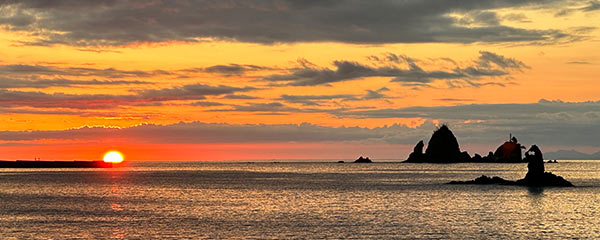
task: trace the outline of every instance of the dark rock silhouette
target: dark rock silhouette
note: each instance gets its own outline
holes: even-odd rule
[[[511,135],[510,140],[506,142],[497,148],[493,155],[493,160],[497,162],[501,162],[514,163],[523,162],[521,149],[524,148],[518,141],[517,138]]]
[[[481,157],[480,161],[475,161],[475,158],[471,160],[474,162],[496,162],[496,158],[494,157],[494,153],[490,151],[487,156]]]
[[[345,163],[345,161],[339,160],[341,161],[337,161],[337,163]]]
[[[442,125],[441,127],[434,132],[430,140],[429,140],[427,148],[425,152],[425,158],[427,162],[436,162],[440,163],[449,162],[458,162],[461,153],[458,142],[456,138],[452,132],[446,125]]]
[[[460,162],[468,162],[472,161],[472,159],[467,151],[464,151],[460,153],[458,160]]]
[[[476,155],[475,153],[471,160],[473,162],[482,162],[483,160],[484,159],[480,156],[482,155],[480,155],[476,153]]]
[[[414,148],[412,153],[410,153],[408,159],[405,161],[410,162],[423,162],[425,158],[425,154],[424,156],[423,151],[424,144],[422,140],[417,143],[417,144]]]
[[[536,179],[543,175],[545,171],[544,164],[543,155],[540,149],[535,145],[533,145],[525,154],[525,159],[528,163],[528,172],[525,178],[528,179]]]
[[[506,180],[499,177],[493,177],[491,178],[483,175],[471,181],[454,181],[448,183],[450,184],[492,184],[515,185],[539,187],[546,186],[568,187],[572,187],[573,184],[561,177],[553,174],[550,172],[545,172],[543,157],[541,150],[534,144],[525,154],[525,160],[528,161],[528,171],[525,178],[514,181]]]
[[[461,153],[457,139],[452,132],[446,125],[443,125],[436,130],[435,130],[428,144],[424,154],[423,151],[424,145],[423,141],[419,141],[415,147],[412,153],[410,153],[406,162],[423,163],[425,162],[430,163],[444,163],[467,162],[472,160],[469,154],[465,152]]]
[[[573,187],[574,185],[560,176],[555,175],[550,172],[545,172],[536,178],[526,178],[518,180],[517,180],[515,185],[531,186],[536,187],[548,186],[565,187]]]
[[[496,176],[492,177],[491,178],[485,175],[483,175],[471,181],[452,181],[447,184],[451,184],[499,184],[504,184],[509,185],[513,183],[512,181],[506,180]]]
[[[359,158],[354,161],[354,163],[372,163],[372,159],[371,161],[368,157],[364,158],[363,156],[360,156]]]
[[[424,144],[422,140],[417,143],[405,162],[418,163],[447,163],[470,162],[486,162],[509,163],[519,163],[528,161],[522,158],[522,150],[524,147],[518,141],[516,137],[510,135],[509,140],[498,147],[495,152],[489,152],[487,156],[483,157],[476,153],[472,158],[467,151],[461,152],[457,139],[452,132],[446,125],[441,125],[433,134],[424,153],[423,152]]]
[[[543,156],[541,150],[534,144],[525,154],[525,160],[528,161],[528,172],[524,179],[517,180],[517,185],[538,186],[573,186],[570,182],[559,176],[553,174],[549,172],[545,172]]]

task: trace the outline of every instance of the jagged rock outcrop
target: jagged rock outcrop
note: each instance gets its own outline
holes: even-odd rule
[[[442,125],[441,127],[434,132],[430,140],[429,140],[427,148],[425,152],[425,158],[427,162],[445,163],[454,162],[458,162],[461,153],[458,142],[456,138],[452,132],[446,125]]]
[[[530,178],[532,179],[539,178],[545,171],[543,156],[543,155],[541,151],[536,145],[533,145],[525,154],[525,159],[528,163],[528,170],[527,174],[525,178]]]
[[[476,154],[472,157],[465,151],[461,152],[457,139],[446,125],[441,125],[433,134],[427,146],[425,153],[423,153],[424,144],[423,141],[419,141],[410,154],[405,162],[420,163],[447,163],[470,162],[487,162],[510,163],[517,163],[526,162],[528,161],[522,158],[522,150],[525,147],[519,143],[516,137],[511,135],[510,140],[504,143],[497,148],[495,152],[489,152],[487,156],[483,156]]]
[[[472,159],[468,152],[466,151],[464,151],[460,153],[458,160],[458,162],[468,162],[472,161]]]
[[[410,153],[408,159],[407,158],[406,162],[424,162],[425,155],[423,153],[424,144],[422,140],[415,145],[415,146],[412,153]]]
[[[528,172],[524,178],[517,181],[517,185],[538,186],[573,186],[570,182],[561,177],[551,173],[552,172],[545,172],[543,156],[541,150],[534,144],[525,154],[525,159],[528,163]]]
[[[551,173],[552,172],[545,172],[543,157],[541,150],[534,144],[525,154],[525,160],[528,161],[528,171],[525,178],[515,181],[506,180],[499,177],[493,177],[491,178],[483,175],[471,181],[454,181],[448,183],[450,184],[492,184],[515,185],[538,187],[547,186],[568,187],[572,187],[573,184],[561,177]]]
[[[369,157],[366,157],[366,158],[362,156],[359,157],[359,158],[354,161],[354,163],[372,163],[372,160],[369,159]]]
[[[492,177],[489,177],[485,175],[483,175],[471,181],[452,181],[447,184],[482,184],[480,185],[489,184],[502,184],[509,185],[515,182],[507,180],[496,176]]]
[[[509,140],[498,147],[495,152],[489,152],[487,156],[482,156],[476,153],[472,158],[467,151],[461,152],[458,142],[451,130],[445,125],[443,125],[436,130],[435,130],[431,138],[428,143],[426,150],[423,153],[424,142],[420,141],[417,143],[405,162],[414,163],[449,163],[470,162],[515,163],[527,162],[530,160],[522,158],[522,150],[525,147],[519,143],[516,137],[512,136],[512,133]]]
[[[457,139],[446,125],[441,125],[433,134],[428,144],[424,154],[423,151],[424,145],[423,141],[419,141],[410,154],[406,162],[423,163],[423,162],[432,163],[450,163],[470,161],[471,159],[468,153],[465,152],[461,153]]]

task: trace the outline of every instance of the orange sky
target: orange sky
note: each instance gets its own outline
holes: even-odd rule
[[[26,1],[22,3],[6,3],[1,6],[0,66],[0,159],[98,159],[109,149],[124,151],[128,159],[143,160],[173,159],[194,160],[349,158],[361,153],[381,158],[404,158],[418,139],[426,139],[434,128],[425,123],[449,123],[458,135],[474,132],[484,135],[489,128],[501,135],[464,141],[466,149],[482,152],[499,144],[509,132],[537,133],[545,131],[511,129],[512,119],[498,104],[515,104],[520,122],[559,124],[581,131],[582,127],[594,127],[594,114],[600,111],[598,104],[579,106],[582,102],[599,100],[600,33],[595,23],[600,22],[600,12],[594,3],[583,1],[549,1],[543,5],[484,1],[479,4],[438,8],[429,1],[360,6],[351,1],[342,6],[335,4],[298,6],[285,0],[262,5],[232,1],[223,5],[192,2],[117,1],[111,4],[91,3],[42,5]],[[80,137],[50,137],[37,135],[65,132],[86,126],[107,129],[127,129],[145,124],[170,126],[180,123],[217,123],[230,125],[234,128],[248,124],[257,129],[253,134],[261,136],[262,124],[277,129],[280,124],[309,124],[330,129],[341,136],[330,139],[301,138],[292,128],[272,140],[255,139],[241,133],[235,138],[213,142],[209,136],[176,141],[166,138],[141,144]],[[400,131],[345,139],[338,127],[361,127],[365,130],[394,125],[404,126]],[[574,148],[589,152],[599,150],[598,145],[566,141],[546,143],[549,149]],[[466,110],[465,116],[457,116],[452,107],[467,104],[487,106],[498,111],[480,113],[478,109]],[[546,108],[528,105],[539,104],[541,99],[565,101]],[[395,13],[418,11],[423,14],[398,19]],[[537,111],[528,115],[517,111],[519,104]],[[126,138],[145,142],[141,129],[139,136]],[[123,131],[114,131],[114,137],[119,139]],[[326,8],[331,15],[318,16]],[[259,25],[247,25],[251,18]],[[214,16],[221,12],[234,15]],[[361,151],[343,151],[347,147]],[[99,16],[113,16],[108,21]],[[186,7],[197,11],[188,13]]]

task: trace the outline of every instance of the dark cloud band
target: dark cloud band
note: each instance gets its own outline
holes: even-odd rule
[[[529,0],[525,1],[507,0],[474,0],[452,1],[441,0],[377,1],[348,0],[334,1],[300,1],[292,0],[246,1],[239,0],[223,1],[129,1],[122,0],[106,1],[87,0],[75,1],[43,1],[39,0],[11,1],[2,1],[0,23],[8,30],[29,32],[34,39],[24,44],[43,45],[65,44],[78,46],[123,45],[134,43],[178,41],[195,42],[208,38],[269,44],[274,43],[315,42],[331,41],[362,44],[443,42],[462,43],[485,42],[490,43],[513,42],[536,43],[549,43],[569,41],[578,39],[578,35],[555,29],[526,29],[502,25],[493,9],[530,6],[542,7],[550,3],[557,5],[568,5],[569,1],[551,0]],[[590,11],[597,9],[596,4],[592,4],[583,10]],[[467,18],[452,17],[453,13],[466,14]],[[468,23],[477,27],[463,24]]]

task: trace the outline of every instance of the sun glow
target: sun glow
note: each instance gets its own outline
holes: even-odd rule
[[[119,163],[123,161],[123,156],[120,152],[116,151],[108,151],[104,156],[103,161],[109,163]]]

